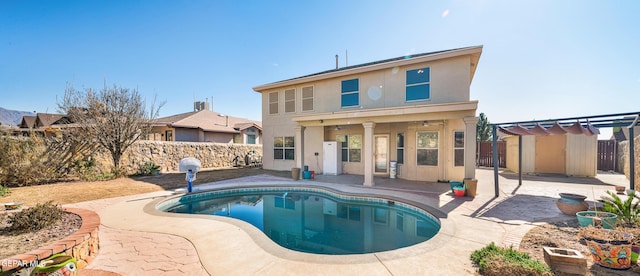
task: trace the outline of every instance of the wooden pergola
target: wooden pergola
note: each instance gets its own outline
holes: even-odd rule
[[[574,134],[595,135],[599,134],[598,128],[619,127],[626,127],[629,131],[629,158],[630,166],[629,173],[630,189],[635,191],[635,182],[634,127],[640,125],[640,112],[633,112],[629,113],[624,113],[601,115],[554,119],[512,122],[492,124],[494,177],[495,197],[499,196],[498,164],[497,135],[498,130],[506,134],[518,136],[519,145],[518,148],[518,185],[522,185],[522,135],[552,135],[568,133]]]

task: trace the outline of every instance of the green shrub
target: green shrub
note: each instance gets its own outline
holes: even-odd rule
[[[94,159],[90,156],[82,159],[73,161],[72,168],[73,173],[82,181],[97,181],[101,173],[97,167]]]
[[[7,195],[11,193],[11,190],[8,188],[2,185],[0,185],[0,197],[3,196]]]
[[[553,275],[549,267],[545,264],[537,260],[531,258],[529,254],[518,252],[511,247],[507,249],[498,247],[492,242],[491,244],[481,249],[474,251],[471,255],[471,260],[479,266],[478,272],[482,275],[490,276],[497,275]]]
[[[603,203],[605,212],[615,213],[618,217],[618,223],[628,227],[632,227],[636,225],[640,220],[640,208],[638,208],[640,201],[632,202],[636,199],[640,199],[636,196],[635,191],[628,194],[627,199],[623,201],[621,198],[611,191],[607,191],[608,197],[603,197],[604,201]]]
[[[159,166],[152,162],[146,161],[140,168],[138,174],[141,175],[156,175],[158,174],[160,170],[160,166]]]
[[[37,205],[9,215],[8,223],[9,223],[8,229],[13,232],[34,232],[56,223],[61,219],[65,211],[51,201],[48,202]]]

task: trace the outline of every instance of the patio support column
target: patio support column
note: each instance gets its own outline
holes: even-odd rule
[[[494,178],[494,189],[495,197],[499,197],[499,191],[498,172],[498,157],[497,138],[498,140],[497,133],[497,127],[496,125],[492,125],[492,146],[493,156]]]
[[[464,177],[467,178],[475,179],[476,161],[476,141],[477,133],[476,135],[477,127],[478,117],[464,117],[465,128],[464,145],[465,146],[464,153]]]
[[[364,129],[363,146],[362,144],[363,150],[362,159],[364,162],[364,186],[374,186],[374,139],[374,135],[375,122],[364,122],[363,125]]]
[[[296,167],[301,169],[302,172],[304,164],[305,163],[304,158],[304,133],[305,127],[303,126],[298,125],[294,128],[295,130],[295,136],[294,140],[296,151],[295,149],[295,153]]]

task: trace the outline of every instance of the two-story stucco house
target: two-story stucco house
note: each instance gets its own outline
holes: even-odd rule
[[[263,169],[288,170],[306,165],[317,173],[323,173],[323,145],[325,141],[336,141],[341,149],[342,173],[364,175],[364,185],[374,185],[374,176],[389,176],[391,161],[397,162],[397,178],[422,181],[457,180],[475,177],[476,111],[478,102],[470,99],[470,88],[482,50],[482,46],[476,46],[407,56],[340,68],[254,87],[255,92],[262,93],[263,151]]]

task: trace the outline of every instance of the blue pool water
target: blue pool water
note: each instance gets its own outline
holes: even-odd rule
[[[244,188],[191,194],[163,202],[157,207],[161,211],[192,214],[207,214],[230,217],[246,221],[259,229],[273,241],[288,249],[304,252],[333,255],[370,253],[391,250],[408,246],[423,242],[433,237],[440,229],[440,224],[437,218],[425,211],[407,204],[377,198],[341,195],[317,188],[275,188]]]

